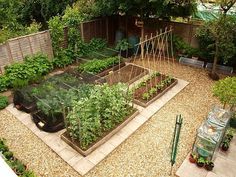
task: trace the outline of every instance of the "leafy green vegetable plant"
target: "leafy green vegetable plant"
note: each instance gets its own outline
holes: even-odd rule
[[[102,60],[98,60],[96,59],[92,60],[80,65],[78,69],[81,72],[85,72],[89,73],[96,74],[110,67],[119,63],[119,58],[117,57],[110,57],[112,58],[107,58]]]
[[[0,110],[5,108],[6,106],[7,108],[8,102],[8,97],[4,96],[1,96],[0,94]]]
[[[130,46],[130,44],[129,44],[127,39],[123,39],[119,41],[118,42],[115,49],[119,51],[121,50],[122,51],[128,50],[128,49]]]

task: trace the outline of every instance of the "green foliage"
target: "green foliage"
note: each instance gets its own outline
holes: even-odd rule
[[[2,75],[1,77],[0,75],[0,92],[6,91],[10,84],[9,79],[6,75]]]
[[[13,157],[13,153],[10,151],[7,151],[3,152],[4,157],[8,160],[9,160]]]
[[[32,171],[26,170],[28,171],[24,171],[22,175],[19,176],[21,177],[37,177]]]
[[[190,45],[185,42],[182,38],[176,35],[174,35],[173,38],[173,44],[174,52],[176,53],[180,53],[184,55],[187,55],[187,57],[198,56],[200,55],[200,50],[196,48],[191,47]]]
[[[7,108],[8,102],[8,97],[0,95],[0,110],[5,108],[6,106]]]
[[[213,87],[213,95],[217,97],[225,107],[226,103],[227,104],[231,106],[231,107],[235,106],[236,102],[236,77],[228,77],[222,80],[217,81]]]
[[[131,47],[130,44],[129,44],[127,39],[121,39],[123,40],[119,40],[117,44],[115,49],[119,51],[121,50],[122,51],[129,50],[127,49]]]
[[[42,76],[50,72],[53,68],[51,63],[46,56],[45,56],[41,54],[37,54],[35,55],[30,57],[26,57],[24,63],[16,63],[5,67],[5,76],[9,78],[8,79],[10,83],[9,87],[18,86],[18,85],[21,86],[27,85],[27,82],[32,82],[36,80],[40,76]]]
[[[60,16],[56,16],[52,18],[48,21],[48,26],[50,30],[50,33],[52,41],[52,45],[54,50],[54,54],[57,55],[57,53],[60,49],[62,45],[64,32],[63,31],[64,25],[61,20],[61,17]]]
[[[111,86],[105,84],[103,85],[96,85],[89,96],[76,102],[74,102],[73,106],[73,110],[68,114],[67,119],[67,130],[72,138],[79,141],[81,148],[85,149],[89,147],[89,145],[95,141],[101,136],[104,131],[108,131],[115,127],[118,124],[123,121],[125,117],[129,115],[133,111],[130,108],[129,103],[131,103],[131,94],[127,92],[127,87],[123,84],[119,84]]]
[[[56,16],[50,19],[48,23],[49,27],[50,31],[51,29],[52,42],[55,55],[57,56],[58,54],[62,49],[62,42],[65,40],[63,39],[64,33],[64,27],[67,27],[68,31],[68,48],[75,52],[76,54],[79,50],[80,52],[80,47],[83,47],[83,43],[80,34],[79,28],[80,23],[84,21],[89,19],[90,17],[85,14],[81,13],[80,9],[75,5],[73,5],[73,7],[68,6],[65,10],[64,15],[60,16]]]
[[[91,40],[89,44],[88,45],[88,49],[89,47],[90,51],[98,51],[104,49],[107,45],[107,41],[103,39],[98,38],[94,38],[92,39]]]
[[[4,153],[9,151],[9,149],[5,143],[5,140],[1,138],[0,139],[0,152]]]
[[[61,50],[58,54],[53,60],[52,63],[55,69],[56,68],[62,68],[71,64],[75,61],[76,57],[77,57],[73,51],[69,49],[64,49],[66,50]]]
[[[33,33],[38,32],[41,27],[41,24],[34,22],[28,26],[24,26],[16,22],[12,22],[11,24],[5,25],[1,28],[0,29],[0,43],[2,43],[6,41],[11,38],[13,38],[19,36],[25,35]]]
[[[17,176],[24,177],[36,177],[32,171],[28,171],[26,168],[26,167],[21,161],[14,157],[12,152],[10,151],[9,150],[9,149],[5,143],[5,140],[1,138],[0,139],[0,153],[2,153],[7,163],[12,169],[16,174]]]
[[[196,9],[196,2],[195,0],[191,1],[182,1],[158,0],[141,0],[143,1],[138,0],[128,1],[120,0],[116,1],[108,0],[97,0],[96,2],[95,0],[93,7],[95,14],[102,16],[105,15],[110,15],[122,13],[129,14],[127,15],[139,16],[142,18],[146,18],[150,16],[151,15],[157,17],[168,17],[172,16],[177,17],[187,17],[191,15]]]
[[[151,88],[146,92],[145,91],[142,95],[142,99],[145,100],[149,100],[149,99],[154,97],[157,92],[162,90],[162,89],[167,87],[172,83],[173,79],[173,78],[169,76],[167,77],[163,80],[162,80]],[[161,74],[159,73],[153,73],[153,74],[140,83],[139,83],[135,89],[141,88],[142,87],[146,87],[146,86],[151,79],[155,77],[157,77]]]
[[[31,83],[37,82],[39,80],[45,75],[49,73],[53,68],[53,64],[49,61],[47,57],[41,54],[37,54],[35,55],[30,57],[26,57],[24,62],[22,63],[15,63],[11,65],[5,67],[5,71],[4,75],[0,76],[0,92],[2,92],[8,89],[9,88],[21,88]]]
[[[73,0],[60,0],[56,1],[52,0],[25,0],[27,1],[22,1],[22,3],[15,9],[18,9],[19,17],[19,21],[20,21],[24,24],[28,24],[32,22],[32,19],[34,19],[38,22],[41,22],[42,24],[46,24],[47,21],[53,16],[57,15],[61,15],[68,5],[73,5],[71,4],[75,1]]]
[[[197,161],[197,163],[201,163],[205,164],[206,161],[205,160],[203,157],[199,157]]]
[[[102,60],[98,60],[96,59],[92,60],[80,65],[78,68],[79,71],[82,72],[86,72],[94,74],[96,74],[110,67],[119,63],[119,58],[117,57],[110,57],[112,58],[107,58]]]
[[[72,102],[77,101],[83,98],[88,96],[92,87],[91,85],[84,85],[84,84],[77,87],[72,88],[74,89],[70,89],[68,90],[56,87],[51,89],[47,89],[47,92],[45,96],[41,99],[37,101],[37,106],[38,110],[42,111],[45,115],[54,117],[56,115],[61,113],[62,114],[63,113],[63,109],[66,108],[68,111],[69,107],[71,110]],[[42,93],[38,93],[41,91],[39,89],[38,92],[34,95],[42,95]]]
[[[215,55],[221,64],[225,64],[230,63],[228,64],[233,65],[235,63],[234,59],[236,55],[236,31],[234,30],[236,27],[236,18],[232,16],[225,15],[221,15],[218,19],[207,22],[197,30],[197,38],[198,36],[200,46],[200,50],[202,50],[202,58],[210,59],[212,62]],[[216,45],[218,46],[218,50],[216,54]]]

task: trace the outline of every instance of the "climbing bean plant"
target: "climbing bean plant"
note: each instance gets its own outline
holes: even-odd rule
[[[110,86],[108,84],[100,85],[96,85],[89,96],[73,103],[73,107],[72,111],[68,114],[66,124],[67,122],[67,130],[71,138],[79,142],[82,149],[86,149],[94,142],[104,133],[114,128],[118,124],[124,120],[133,110],[129,104],[131,103],[131,94],[127,90],[127,86],[121,83],[116,85]]]

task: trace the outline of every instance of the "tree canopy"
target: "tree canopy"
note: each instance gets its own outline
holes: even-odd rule
[[[115,1],[111,0],[96,0],[94,3],[94,9],[99,13],[96,13],[102,15],[123,14],[130,15],[139,16],[142,18],[146,18],[151,16],[158,17],[167,17],[171,16],[178,17],[186,17],[191,15],[194,10],[196,10],[196,1],[194,0],[140,0],[135,0],[131,1],[123,0],[119,0]]]

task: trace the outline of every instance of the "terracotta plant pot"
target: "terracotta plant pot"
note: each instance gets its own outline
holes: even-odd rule
[[[192,163],[196,163],[196,159],[194,158],[192,154],[190,154],[189,159],[190,162]]]

